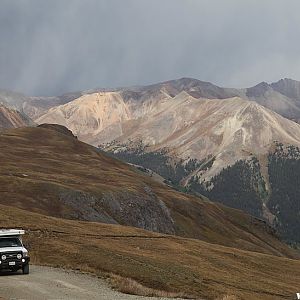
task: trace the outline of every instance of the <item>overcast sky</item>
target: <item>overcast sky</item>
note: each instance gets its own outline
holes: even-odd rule
[[[145,84],[183,77],[191,77],[210,82],[223,86],[238,87],[250,86],[262,81],[271,82],[286,77],[300,80],[300,0],[56,0],[0,0],[0,88],[11,89],[33,95],[52,95],[85,89]]]

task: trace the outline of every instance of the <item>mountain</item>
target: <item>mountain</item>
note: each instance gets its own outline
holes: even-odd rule
[[[42,96],[27,96],[21,93],[5,90],[0,90],[0,104],[4,105],[7,107],[18,110],[29,117],[33,120],[37,118],[41,115],[45,113],[51,108],[55,106],[61,105],[73,100],[81,96],[83,92],[77,92],[69,93],[59,96],[48,96],[50,97]]]
[[[27,114],[34,119],[41,117],[49,118],[49,114],[45,113],[47,109],[54,108],[70,102],[75,99],[78,103],[90,99],[89,95],[98,95],[101,99],[102,95],[116,94],[124,102],[133,105],[137,102],[147,105],[152,102],[156,103],[157,100],[168,98],[173,98],[183,92],[188,94],[195,98],[199,99],[203,98],[208,99],[223,99],[239,97],[245,100],[253,101],[274,111],[290,119],[297,120],[300,115],[300,98],[299,96],[300,82],[289,79],[283,79],[275,83],[270,84],[263,82],[253,87],[243,89],[225,88],[217,86],[211,83],[189,78],[183,78],[181,79],[168,81],[147,86],[132,87],[106,90],[98,90],[69,94],[54,98],[40,98],[41,101],[32,99],[30,101],[30,105],[40,107],[44,103],[48,103],[42,112],[36,115],[27,110]],[[66,106],[64,109],[68,109]]]
[[[300,82],[298,81],[286,78],[284,79],[282,79],[277,82],[271,84],[271,87],[275,90],[284,95],[292,99],[297,100],[299,101],[300,97]]]
[[[15,108],[19,107],[30,98],[21,93],[5,90],[0,89],[0,104],[8,106],[10,105],[15,107]]]
[[[293,256],[292,251],[277,238],[273,230],[266,222],[246,214],[241,211],[215,204],[201,197],[197,197],[178,192],[153,180],[137,169],[111,157],[91,146],[77,140],[66,128],[56,125],[42,125],[41,127],[12,129],[0,134],[0,158],[1,162],[0,179],[0,187],[1,193],[0,204],[7,205],[49,216],[86,221],[90,221],[131,226],[158,232],[182,236],[242,249],[276,255]]]
[[[277,202],[271,206],[269,200],[274,198],[274,190],[270,181],[269,166],[275,162],[270,160],[270,155],[274,155],[277,144],[300,146],[300,125],[255,102],[237,97],[222,99],[195,98],[184,91],[172,97],[170,91],[172,85],[167,85],[153,93],[143,93],[143,97],[124,97],[124,91],[104,92],[85,95],[64,105],[52,108],[48,113],[37,119],[37,123],[56,122],[68,127],[82,140],[95,146],[99,145],[102,149],[109,152],[116,157],[152,170],[165,178],[167,183],[187,192],[201,194],[232,207],[241,209],[260,218],[264,218],[278,227],[284,236],[290,240],[300,240],[300,234],[293,234],[300,226],[296,216],[291,217],[293,206],[283,219],[290,217],[294,221],[282,223],[283,218],[275,209]],[[269,84],[262,84],[248,91],[248,97],[257,97],[269,88]]]
[[[299,223],[295,212],[298,194],[295,190],[289,197],[294,205],[278,213],[277,207],[284,207],[283,200],[276,197],[276,185],[281,181],[286,182],[284,178],[278,179],[270,175],[271,170],[278,169],[278,161],[274,158],[279,155],[278,145],[282,144],[286,153],[291,145],[299,148],[299,126],[296,122],[299,116],[299,82],[289,79],[270,84],[263,82],[253,87],[243,89],[223,88],[210,83],[188,78],[181,79],[145,86],[83,92],[76,98],[76,94],[61,100],[61,105],[50,99],[48,107],[38,111],[34,118],[37,123],[56,123],[68,127],[81,140],[99,147],[116,157],[154,172],[165,178],[165,183],[182,191],[205,196],[229,206],[243,210],[260,218],[264,218],[279,229],[287,240],[300,242]],[[283,158],[288,161],[292,159],[298,164],[297,150],[295,155]],[[290,191],[287,183],[280,187],[280,193]]]
[[[153,95],[162,91],[172,97],[177,95],[184,91],[196,98],[221,99],[229,98],[240,95],[240,91],[238,89],[230,88],[225,88],[217,86],[209,82],[201,81],[196,79],[190,78],[181,78],[181,79],[166,81],[164,82],[146,86],[132,87],[117,89],[112,91],[122,91],[123,96],[127,95],[127,98],[139,99],[144,98],[148,95],[148,96]]]
[[[96,146],[105,142],[110,143],[115,140],[122,146],[130,141],[130,146],[139,147],[141,140],[148,152],[167,149],[168,155],[180,158],[186,161],[192,158],[201,161],[205,160],[210,156],[214,157],[214,162],[211,168],[201,176],[205,179],[217,174],[225,167],[232,164],[241,159],[248,158],[253,153],[257,155],[266,154],[272,147],[274,141],[280,141],[286,144],[300,145],[300,125],[293,122],[253,102],[244,100],[238,97],[220,100],[204,99],[197,99],[184,92],[182,92],[173,98],[166,95],[143,102],[125,101],[119,93],[115,92],[97,93],[83,96],[76,100],[53,109],[36,121],[40,123],[55,121],[71,129],[80,139]],[[115,148],[108,145],[108,149]]]
[[[47,97],[43,96],[26,96],[20,93],[4,90],[0,90],[0,103],[9,105],[23,112],[33,119],[37,119],[46,113],[50,109],[67,103],[85,95],[97,93],[114,92],[120,93],[121,97],[125,100],[137,100],[141,102],[158,96],[163,94],[173,97],[184,91],[195,98],[218,99],[223,99],[237,97],[256,102],[288,118],[295,120],[300,120],[300,82],[295,80],[285,78],[270,84],[263,82],[253,87],[241,89],[220,87],[209,82],[206,82],[191,78],[180,78],[182,79],[172,80],[146,86],[128,87],[109,89],[96,89],[92,90],[67,93],[60,96],[51,96]]]
[[[5,106],[2,104],[0,104],[0,129],[14,128],[28,126],[33,125],[33,122],[24,114],[14,109],[9,108]]]
[[[218,99],[223,99],[237,97],[256,102],[286,117],[296,121],[300,120],[300,82],[292,79],[282,79],[277,82],[269,84],[265,82],[260,83],[253,87],[241,89],[220,87],[211,83],[191,78],[183,78],[145,86],[129,87],[110,89],[98,89],[68,93],[58,96],[51,96],[47,97],[43,96],[26,96],[20,93],[4,90],[0,90],[0,103],[11,106],[23,112],[31,118],[35,120],[45,114],[50,109],[65,104],[82,96],[96,93],[115,92],[120,94],[125,101],[143,101],[167,95],[173,97],[184,91],[195,98]]]
[[[181,78],[183,79],[173,80],[145,87],[136,88],[137,93],[140,97],[141,90],[144,94],[146,90],[148,93],[157,90],[165,90],[169,95],[173,97],[184,91],[196,98],[219,99],[223,99],[235,97],[240,97],[244,99],[256,102],[280,114],[285,117],[296,121],[300,121],[300,82],[295,80],[285,78],[280,80],[277,82],[269,84],[265,82],[262,82],[253,87],[241,89],[220,87],[211,83],[189,78]]]
[[[297,93],[297,86],[300,87],[300,82],[289,79],[283,79],[275,83],[269,84],[264,82],[257,85],[248,89],[244,89],[242,97],[249,100],[254,101],[280,114],[285,117],[296,121],[300,121],[300,97]]]

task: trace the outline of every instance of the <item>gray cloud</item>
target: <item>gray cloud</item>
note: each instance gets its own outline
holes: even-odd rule
[[[300,20],[298,16],[300,5],[299,0],[102,0],[0,0],[0,87],[37,95],[51,95],[71,91],[100,87],[110,87],[152,83],[182,77],[192,77],[226,86],[249,86],[261,81],[274,81],[284,77],[300,79]]]

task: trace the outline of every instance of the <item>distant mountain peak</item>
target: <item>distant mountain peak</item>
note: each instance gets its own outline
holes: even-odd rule
[[[263,95],[266,92],[271,89],[270,85],[266,82],[262,82],[250,88],[247,88],[246,91],[246,96],[249,97],[259,97]]]
[[[300,81],[292,80],[294,79],[284,78],[286,79],[282,79],[277,82],[271,84],[272,88],[278,92],[290,98],[300,100]]]
[[[296,80],[291,78],[283,78],[279,80],[278,81],[271,84],[272,85],[277,85],[275,84],[285,82],[288,83],[293,83],[291,82],[295,83],[299,83],[300,82]]]

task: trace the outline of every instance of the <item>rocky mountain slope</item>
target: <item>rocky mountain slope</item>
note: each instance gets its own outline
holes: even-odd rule
[[[30,117],[35,118],[44,114],[50,108],[67,103],[81,96],[98,92],[115,92],[120,93],[124,101],[135,100],[142,102],[150,98],[156,98],[160,95],[164,94],[173,97],[184,91],[195,98],[218,99],[224,99],[237,97],[256,102],[288,118],[296,120],[300,120],[300,82],[295,80],[285,78],[273,83],[269,84],[265,82],[260,83],[253,87],[240,89],[234,88],[228,88],[220,87],[211,83],[189,78],[182,78],[177,80],[172,80],[147,86],[130,87],[115,89],[83,91],[82,92],[66,94],[58,97],[29,97],[21,102],[31,107],[43,108],[38,115],[34,115],[28,108],[26,112]],[[43,105],[47,103],[46,107]],[[1,100],[1,91],[0,98]]]
[[[300,125],[293,122],[251,101],[247,101],[237,97],[222,100],[216,99],[197,99],[184,92],[172,98],[167,94],[142,102],[130,100],[126,102],[118,91],[108,93],[97,93],[83,96],[76,100],[59,107],[51,109],[48,113],[37,120],[38,123],[51,122],[56,122],[69,128],[82,140],[96,146],[107,142],[106,148],[115,151],[123,147],[139,147],[141,142],[148,152],[156,151],[165,149],[169,156],[176,157],[187,161],[191,158],[200,161],[206,160],[210,157],[214,157],[214,161],[210,169],[201,172],[202,179],[208,179],[217,174],[225,167],[233,164],[240,159],[245,159],[253,155],[265,155],[272,148],[274,140],[287,144],[300,145]],[[113,141],[117,142],[118,146],[110,146]]]
[[[42,127],[13,129],[0,134],[0,158],[1,162],[0,177],[0,186],[1,194],[0,203],[50,216],[80,220],[93,221],[132,226],[159,232],[201,239],[205,241],[248,250],[277,255],[292,255],[289,249],[280,242],[274,234],[273,229],[263,221],[237,210],[212,203],[202,198],[180,193],[153,180],[136,169],[108,156],[95,148],[79,141],[71,135],[69,131],[56,125],[47,125]]]
[[[33,125],[33,122],[24,114],[14,109],[9,108],[7,107],[2,104],[0,104],[0,129],[13,128],[28,126]]]
[[[154,85],[157,89],[166,89],[171,96],[179,95],[178,94],[183,91],[196,98],[221,99],[236,97],[240,97],[244,99],[256,102],[282,115],[287,118],[295,120],[300,120],[300,81],[298,81],[286,78],[270,84],[263,82],[252,87],[239,89],[231,88],[225,88],[217,86],[208,82],[205,82],[189,78],[182,78],[182,79],[165,82],[160,84]],[[153,89],[153,86],[140,88],[143,90]]]
[[[257,85],[253,87],[243,90],[242,97],[258,103],[278,113],[287,118],[294,120],[298,122],[300,119],[300,95],[298,91],[300,87],[300,82],[289,79],[283,79],[275,83],[269,84],[264,82]]]
[[[44,96],[27,96],[21,93],[5,90],[0,90],[0,104],[4,105],[9,108],[16,109],[21,112],[28,116],[33,120],[37,118],[41,115],[45,113],[51,108],[60,105],[64,104],[77,98],[81,96],[84,92],[77,92],[69,93],[59,96],[52,96],[48,97]]]

